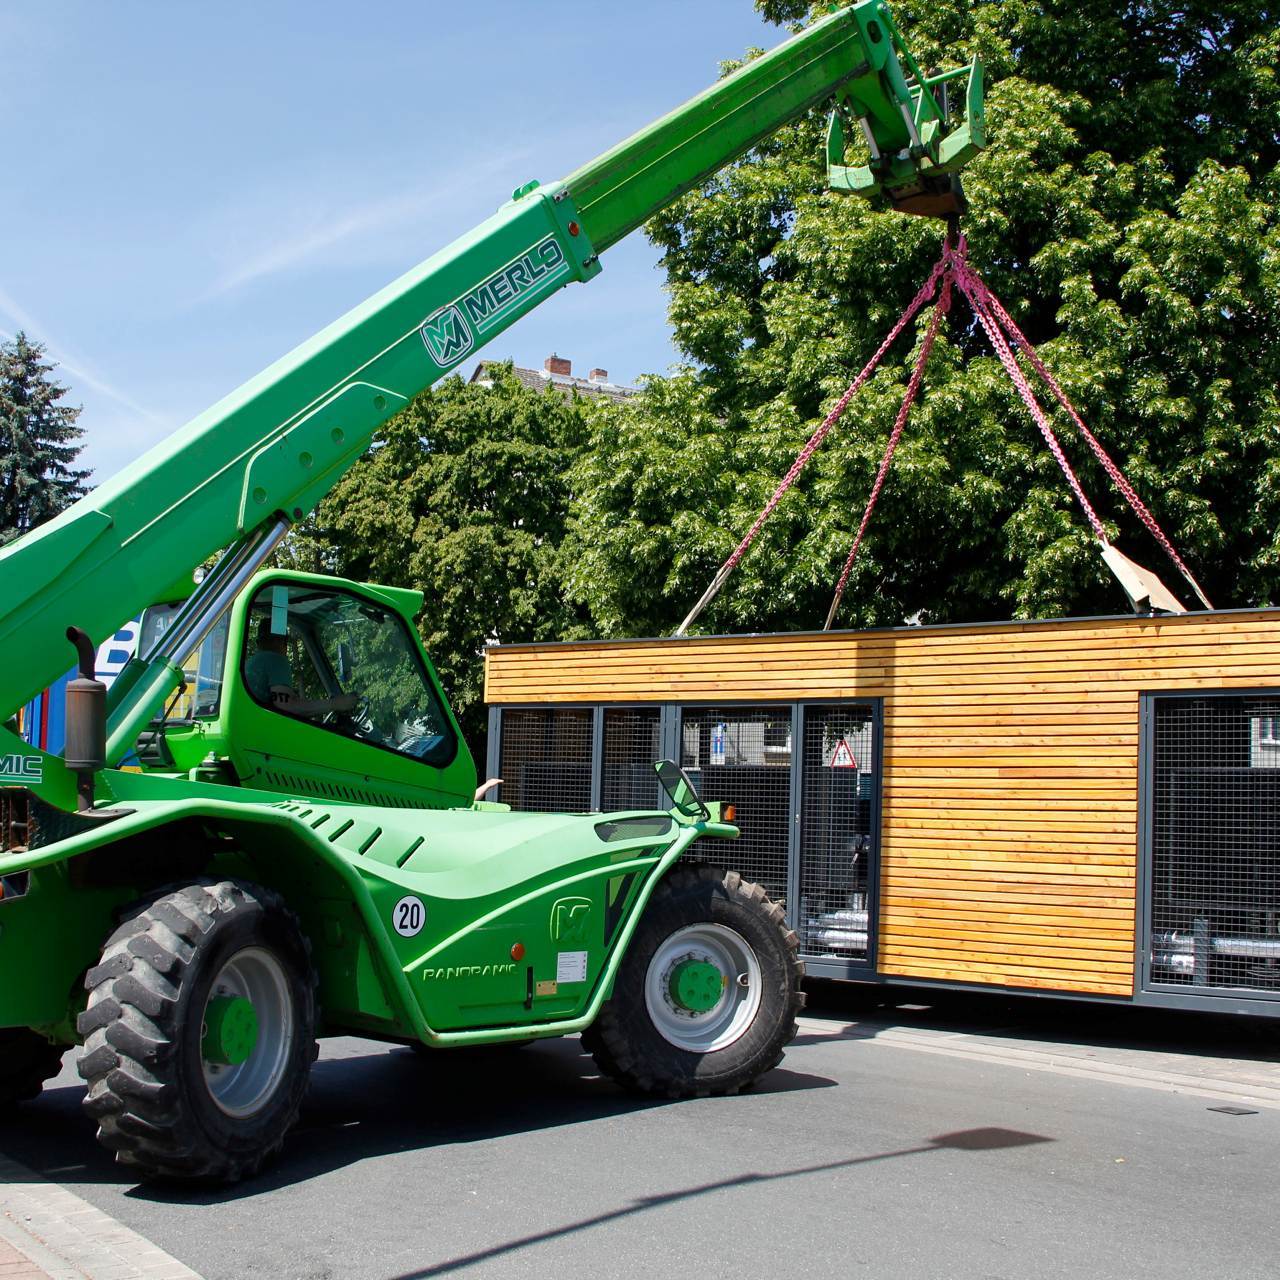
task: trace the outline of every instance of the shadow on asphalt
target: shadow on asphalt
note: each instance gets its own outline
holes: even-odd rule
[[[313,1067],[310,1087],[298,1124],[287,1139],[282,1154],[256,1177],[231,1187],[200,1188],[142,1183],[125,1193],[132,1198],[190,1204],[215,1204],[262,1195],[367,1159],[600,1120],[659,1107],[695,1104],[632,1097],[599,1075],[598,1069],[575,1038],[539,1043],[517,1051],[502,1048],[420,1054],[406,1048],[360,1041],[335,1041],[336,1053],[351,1045],[355,1053],[323,1057]],[[51,1085],[35,1102],[17,1108],[6,1119],[2,1152],[48,1179],[70,1186],[92,1183],[126,1185],[134,1182],[95,1141],[93,1126],[80,1110],[84,1087]],[[837,1086],[833,1079],[779,1068],[765,1076],[752,1092],[764,1095]]]
[[[942,1134],[921,1145],[767,1173],[752,1172],[650,1196],[642,1196],[618,1208],[452,1258],[425,1268],[402,1274],[394,1280],[427,1280],[511,1255],[523,1250],[670,1205],[729,1190],[775,1183],[907,1157],[948,1150],[974,1152],[1008,1149],[1055,1141],[1046,1136],[1001,1128],[989,1127]]]
[[[1103,1004],[1069,999],[945,991],[933,988],[891,987],[809,979],[806,1014],[845,1022],[848,1034],[870,1038],[879,1030],[918,1028],[1025,1041],[1192,1054],[1213,1058],[1265,1062],[1280,1061],[1280,1021],[1276,1018]],[[794,1044],[816,1043],[830,1037],[800,1034]]]

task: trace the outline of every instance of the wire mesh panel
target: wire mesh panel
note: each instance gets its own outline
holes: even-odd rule
[[[591,807],[593,713],[588,709],[503,709],[500,734],[500,777],[504,779],[497,798],[516,809],[555,812],[587,812]]]
[[[1280,990],[1280,696],[1180,697],[1154,698],[1151,794],[1150,975],[1154,983],[1187,986],[1209,995],[1213,988],[1253,989],[1270,994]]]
[[[604,810],[651,809],[659,805],[659,788],[653,766],[661,757],[660,710],[654,708],[606,708],[604,714],[601,805]]]
[[[704,799],[735,804],[741,837],[730,846],[711,840],[696,842],[690,857],[728,865],[749,880],[761,884],[775,901],[786,902],[790,813],[791,711],[787,706],[685,709],[681,725],[682,762]]]
[[[805,708],[801,793],[799,909],[795,917],[803,954],[860,961],[869,957],[870,893],[875,890],[872,878],[878,832],[872,830],[873,801],[879,773],[874,710],[870,704]]]

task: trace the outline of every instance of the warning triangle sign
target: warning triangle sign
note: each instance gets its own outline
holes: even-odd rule
[[[846,739],[841,738],[835,747],[827,766],[833,768],[845,768],[856,769],[858,764]]]

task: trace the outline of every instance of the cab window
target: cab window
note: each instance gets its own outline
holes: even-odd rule
[[[281,715],[308,721],[328,731],[438,766],[448,764],[456,754],[456,738],[431,683],[412,636],[403,619],[390,608],[353,593],[299,584],[273,583],[262,588],[251,601],[240,673],[251,698]]]

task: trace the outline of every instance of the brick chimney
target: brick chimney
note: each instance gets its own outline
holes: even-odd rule
[[[589,381],[594,382],[599,382],[603,383],[608,381],[608,374],[606,370],[598,368],[593,368],[589,374]]]
[[[571,361],[553,353],[544,361],[544,368],[549,374],[567,376],[571,376]]]

